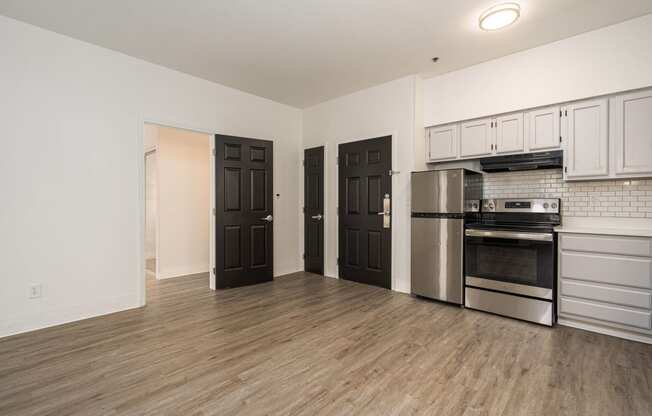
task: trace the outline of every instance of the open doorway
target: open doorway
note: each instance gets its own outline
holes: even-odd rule
[[[212,135],[177,128],[145,123],[143,136],[145,169],[145,226],[144,235],[146,290],[148,300],[157,294],[156,287],[165,279],[186,277],[205,278],[208,284],[211,264],[211,229],[212,205],[211,201],[212,147]]]

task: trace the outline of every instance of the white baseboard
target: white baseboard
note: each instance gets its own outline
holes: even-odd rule
[[[565,318],[558,318],[557,323],[560,325],[602,334],[616,337],[648,344],[652,344],[652,337],[647,336],[642,334],[638,334],[614,328],[609,328],[602,326],[589,323],[581,322]]]
[[[139,296],[137,292],[111,298],[103,299],[94,299],[85,303],[72,306],[43,308],[37,312],[20,316],[13,316],[7,319],[0,320],[0,338],[72,322],[140,307]]]
[[[194,274],[205,273],[209,273],[209,266],[206,264],[202,265],[196,265],[188,267],[184,267],[167,270],[161,269],[158,274],[158,279],[164,279],[180,277]]]
[[[296,273],[302,270],[300,269],[287,269],[285,270],[275,270],[273,274],[273,277],[278,277],[283,276],[289,274]]]

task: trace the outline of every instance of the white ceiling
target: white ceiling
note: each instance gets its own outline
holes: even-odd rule
[[[414,73],[436,75],[639,16],[652,12],[652,0],[516,0],[522,7],[521,17],[514,26],[499,32],[483,32],[478,28],[477,19],[483,10],[504,0],[137,0],[0,0],[1,14],[196,76],[301,108],[374,85]],[[437,64],[430,62],[433,56],[441,57]]]

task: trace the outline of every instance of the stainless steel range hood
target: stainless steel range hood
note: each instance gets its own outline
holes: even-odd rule
[[[504,156],[493,157],[482,159],[480,161],[483,172],[517,171],[543,169],[560,168],[563,166],[563,154],[560,149],[559,151],[532,153]]]

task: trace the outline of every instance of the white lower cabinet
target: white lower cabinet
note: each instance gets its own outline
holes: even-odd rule
[[[558,276],[558,320],[560,324],[571,326],[644,342],[652,343],[652,238],[585,234],[559,233]]]

